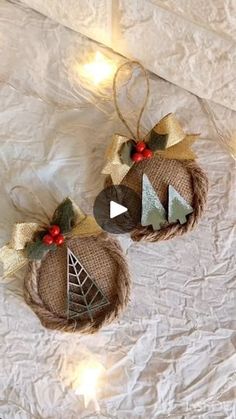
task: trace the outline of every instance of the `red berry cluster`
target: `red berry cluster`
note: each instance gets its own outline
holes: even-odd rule
[[[135,151],[132,155],[131,157],[132,161],[137,162],[139,162],[145,159],[149,159],[153,157],[153,151],[148,148],[147,145],[148,144],[143,141],[141,141],[137,143],[135,147]]]
[[[43,238],[43,243],[48,246],[55,244],[58,246],[62,245],[64,242],[64,237],[61,233],[60,228],[58,225],[53,225],[48,228],[48,232]]]

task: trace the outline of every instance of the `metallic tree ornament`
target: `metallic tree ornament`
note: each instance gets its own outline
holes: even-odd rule
[[[90,318],[91,322],[93,321],[93,312],[95,309],[99,309],[104,306],[110,304],[107,298],[102,291],[97,285],[77,258],[69,248],[67,248],[67,284],[68,306],[68,319],[79,319],[83,315],[87,314]]]

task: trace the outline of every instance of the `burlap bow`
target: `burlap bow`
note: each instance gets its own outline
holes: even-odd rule
[[[180,124],[174,114],[168,114],[158,122],[150,132],[143,139],[147,144],[148,146],[155,154],[167,159],[188,160],[195,160],[195,155],[190,147],[199,135],[200,134],[193,134],[189,135],[185,134]],[[103,174],[110,175],[114,184],[119,184],[127,174],[133,165],[132,160],[124,161],[121,155],[121,151],[124,144],[130,142],[130,138],[118,134],[114,134],[111,144],[107,151],[107,162],[102,171]]]
[[[8,245],[5,246],[0,249],[0,262],[2,265],[2,282],[8,282],[7,276],[8,277],[12,275],[21,268],[28,263],[29,260],[25,251],[27,244],[33,241],[37,233],[47,226],[37,223],[16,223],[13,228],[12,237]],[[99,234],[101,230],[93,217],[84,214],[82,210],[71,200],[70,200],[73,206],[74,211],[76,215],[76,224],[67,236],[72,237],[81,236],[85,236],[93,234]]]

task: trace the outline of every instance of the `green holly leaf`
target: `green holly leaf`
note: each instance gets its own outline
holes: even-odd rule
[[[45,245],[41,240],[37,240],[36,242],[28,243],[25,250],[26,250],[26,254],[28,259],[31,260],[41,260],[48,252],[53,250],[53,251],[57,249],[57,246],[53,244],[49,246]]]
[[[54,224],[59,226],[62,234],[66,234],[70,232],[72,230],[76,223],[76,217],[77,217],[73,207],[72,201],[68,198],[66,198],[58,207],[55,212],[53,216],[51,224]]]
[[[152,129],[150,133],[150,136],[148,142],[148,146],[152,151],[161,150],[165,150],[167,145],[168,138],[168,134],[160,134],[154,131],[156,130]]]
[[[35,240],[39,240],[42,241],[44,236],[48,233],[47,232],[46,230],[42,230],[38,232],[37,232],[35,237],[34,238]]]
[[[121,161],[123,164],[127,164],[128,166],[132,166],[133,162],[131,158],[131,155],[135,144],[134,141],[130,140],[126,142],[122,145],[122,146],[119,152],[119,154]]]

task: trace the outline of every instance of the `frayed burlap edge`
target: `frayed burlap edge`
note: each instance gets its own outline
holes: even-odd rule
[[[46,308],[38,292],[38,275],[42,261],[34,261],[29,263],[29,269],[24,282],[24,294],[25,300],[39,318],[43,326],[44,326],[50,329],[54,329],[66,332],[77,332],[91,334],[96,332],[103,326],[110,323],[115,320],[128,304],[130,294],[131,282],[128,267],[122,250],[119,244],[113,239],[106,234],[101,234],[95,238],[100,241],[101,246],[110,254],[112,258],[119,268],[116,278],[116,291],[117,295],[116,302],[110,307],[108,309],[101,318],[96,319],[92,322],[88,321],[82,327],[78,327],[78,323],[74,320],[68,320],[53,313]]]
[[[199,166],[195,161],[191,160],[184,160],[182,163],[190,174],[192,178],[193,190],[193,194],[192,205],[195,211],[190,215],[189,215],[186,223],[182,225],[178,223],[172,224],[155,232],[151,226],[146,227],[138,226],[131,232],[131,237],[133,241],[138,241],[155,242],[163,240],[168,240],[178,236],[181,236],[195,228],[201,217],[205,209],[207,200],[208,186],[208,179],[206,174]],[[112,186],[111,176],[107,177],[105,182],[105,186]]]

